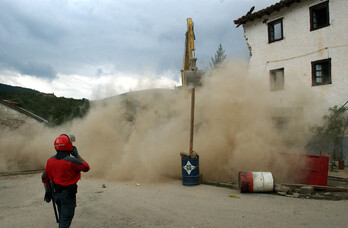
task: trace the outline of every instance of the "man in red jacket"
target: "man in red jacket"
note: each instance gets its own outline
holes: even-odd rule
[[[77,183],[81,176],[80,172],[87,172],[90,168],[87,162],[79,155],[76,147],[71,144],[75,141],[74,135],[65,134],[61,134],[54,142],[54,146],[57,153],[47,160],[46,168],[42,175],[42,181],[46,191],[44,199],[48,204],[53,197],[58,207],[59,217],[59,228],[71,227],[70,225],[74,216],[76,204]],[[54,194],[52,193],[50,183],[53,188]]]

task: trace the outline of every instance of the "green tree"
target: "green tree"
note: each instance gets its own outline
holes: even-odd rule
[[[343,159],[342,148],[342,144],[344,135],[348,127],[348,116],[346,112],[348,110],[345,106],[339,107],[335,106],[331,108],[329,108],[329,114],[324,116],[323,118],[325,122],[325,125],[321,127],[317,127],[316,130],[317,136],[318,136],[325,139],[325,138],[331,141],[333,145],[333,149],[331,153],[333,153],[331,155],[333,160],[341,160]]]
[[[212,56],[211,60],[210,65],[212,69],[216,68],[217,67],[225,61],[226,57],[225,51],[222,46],[221,43],[220,43],[217,50],[214,59]]]
[[[0,100],[9,100],[17,103],[17,106],[21,107],[49,121],[48,126],[56,126],[62,124],[75,118],[80,118],[84,117],[87,113],[90,107],[89,100],[85,99],[77,99],[61,97],[51,96],[32,90],[20,87],[14,87],[3,84],[0,84]]]

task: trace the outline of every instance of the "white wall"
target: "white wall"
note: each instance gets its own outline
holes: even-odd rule
[[[327,108],[336,105],[340,106],[348,100],[348,20],[347,16],[348,8],[348,1],[344,0],[329,0],[330,21],[330,25],[321,29],[310,31],[310,20],[309,7],[324,1],[316,0],[311,1],[303,1],[284,8],[260,19],[249,22],[243,26],[247,41],[251,48],[252,55],[250,59],[249,68],[249,73],[269,81],[269,70],[280,68],[284,68],[285,81],[284,90],[280,91],[269,92],[276,105],[281,106],[302,106],[304,109],[304,115],[307,122],[317,122],[327,110]],[[312,87],[311,61],[331,58],[331,68],[332,84]],[[262,23],[266,18],[269,22],[283,17],[283,40],[277,41],[272,43],[268,43],[268,36],[267,23]]]

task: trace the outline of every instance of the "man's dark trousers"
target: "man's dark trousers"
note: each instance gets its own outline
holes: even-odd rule
[[[76,205],[76,193],[77,191],[73,189],[68,189],[70,190],[63,190],[60,192],[56,192],[54,197],[58,208],[59,216],[59,228],[69,228],[71,223],[74,216],[75,209]]]

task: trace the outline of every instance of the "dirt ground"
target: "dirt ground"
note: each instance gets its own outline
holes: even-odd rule
[[[348,204],[347,200],[334,201],[284,197],[272,194],[253,193],[241,194],[237,190],[207,185],[188,187],[182,185],[180,180],[172,180],[154,184],[110,182],[98,179],[83,179],[79,181],[78,197],[78,204],[72,226],[76,228],[83,227],[186,227],[190,228],[195,227],[347,227],[347,216]],[[43,201],[44,190],[40,180],[41,173],[21,175],[0,176],[0,227],[4,228],[29,227],[56,227],[52,205]],[[233,194],[241,198],[229,197]]]

